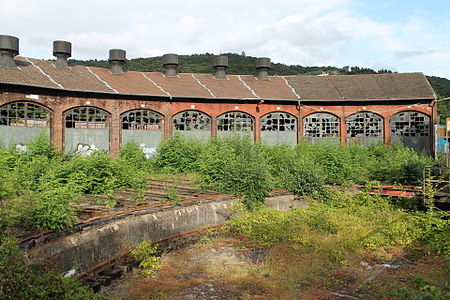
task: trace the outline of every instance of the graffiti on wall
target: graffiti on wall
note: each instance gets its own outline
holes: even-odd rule
[[[99,150],[94,144],[88,145],[90,144],[85,144],[79,143],[77,146],[75,153],[83,156],[87,156],[91,155]]]
[[[153,157],[156,153],[156,148],[154,147],[146,147],[146,144],[142,143],[141,145],[140,143],[140,148],[141,148],[146,158],[149,159]]]

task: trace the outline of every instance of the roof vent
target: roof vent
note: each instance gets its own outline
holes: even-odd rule
[[[71,55],[71,43],[67,41],[60,41],[58,40],[53,42],[53,55],[57,58],[56,63],[59,66],[64,67],[68,67],[68,63],[67,59],[72,56]]]
[[[13,58],[14,56],[19,54],[19,39],[15,37],[6,35],[0,35],[0,66],[15,67],[17,67]]]
[[[166,54],[162,56],[162,62],[164,69],[164,75],[167,77],[173,76],[177,76],[178,72],[177,70],[178,64],[178,55],[176,54]]]
[[[111,71],[112,73],[117,75],[119,74],[123,74],[123,66],[126,62],[126,52],[125,50],[117,49],[111,49],[109,52],[109,62],[111,65]]]
[[[257,66],[256,66],[258,73],[257,78],[260,80],[267,80],[269,79],[268,75],[268,71],[271,69],[271,65],[270,58],[264,57],[259,57],[261,58],[257,58]]]
[[[214,76],[217,79],[222,79],[226,78],[226,73],[225,71],[228,67],[228,57],[224,56],[214,56],[213,59],[213,67],[215,71]]]

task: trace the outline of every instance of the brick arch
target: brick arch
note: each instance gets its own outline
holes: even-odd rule
[[[212,115],[202,110],[196,109],[184,109],[179,111],[178,111],[172,114],[172,118],[177,115],[184,112],[197,112],[205,115],[210,118],[212,118]]]
[[[40,106],[44,108],[50,112],[53,113],[53,109],[46,105],[37,101],[33,101],[28,99],[18,99],[20,100],[16,100],[10,101],[0,105],[0,108],[7,105],[15,103],[28,103]]]
[[[328,114],[332,115],[338,119],[340,121],[342,121],[343,118],[335,113],[323,110],[317,110],[319,111],[315,111],[309,112],[303,115],[302,118],[303,119],[310,116],[311,115],[319,113]]]
[[[139,108],[135,109],[132,109],[125,111],[124,112],[120,114],[120,120],[121,128],[123,129],[124,122],[123,117],[124,119],[125,115],[128,115],[132,113],[138,113],[138,112],[154,114],[155,116],[160,118],[161,124],[161,130],[162,128],[164,119],[164,115],[163,114],[151,109]],[[139,123],[143,124],[143,125],[147,124],[148,125],[152,125],[149,119],[146,123],[146,121],[145,116],[142,116],[143,120],[142,118]],[[151,118],[151,116],[147,116],[147,118]]]

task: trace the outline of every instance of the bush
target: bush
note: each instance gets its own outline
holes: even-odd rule
[[[153,160],[153,165],[164,173],[187,173],[197,171],[197,161],[201,154],[202,148],[202,142],[196,139],[191,138],[189,139],[178,134],[174,134],[171,138],[160,143],[157,149],[157,153]]]
[[[44,156],[48,158],[53,158],[56,154],[56,150],[55,152],[56,147],[51,143],[50,138],[47,134],[43,133],[42,133],[38,135],[33,139],[33,140],[28,143],[26,148],[25,155],[32,157],[35,156]]]
[[[220,192],[228,193],[232,193],[243,198],[243,202],[247,208],[252,209],[260,206],[268,195],[270,189],[269,168],[261,147],[252,143],[249,138],[232,137],[221,139],[211,139],[205,148],[199,160],[199,169],[200,179],[204,185]]]
[[[352,158],[347,148],[344,148],[338,145],[325,144],[323,145],[318,145],[310,146],[312,151],[313,156],[316,163],[320,165],[324,173],[326,182],[334,184],[341,184],[346,183],[354,179],[353,174],[353,167]]]
[[[423,175],[423,166],[435,164],[434,160],[424,154],[415,152],[413,149],[406,147],[399,143],[392,145],[387,149],[382,145],[376,145],[368,149],[373,157],[373,159],[368,166],[371,174],[371,179],[393,184],[395,183],[415,185],[421,183]]]
[[[53,299],[57,300],[62,299],[76,300],[89,299],[99,299],[100,297],[95,295],[89,288],[81,285],[77,280],[70,278],[66,278],[54,271],[44,269],[43,267],[33,267],[27,266],[23,263],[16,239],[4,236],[0,236],[0,299]]]
[[[136,150],[131,146],[125,147],[122,158],[115,159],[106,154],[99,152],[90,156],[66,155],[54,152],[54,148],[49,142],[49,138],[41,135],[31,142],[28,150],[20,152],[11,148],[0,148],[0,228],[6,229],[19,224],[23,229],[38,228],[50,228],[58,231],[71,226],[76,221],[74,210],[83,193],[89,193],[95,195],[103,194],[112,197],[118,190],[127,188],[136,191],[132,197],[138,200],[143,199],[142,195],[147,186],[146,182],[147,170]]]
[[[382,252],[388,247],[411,245],[414,241],[437,242],[437,237],[442,237],[448,226],[448,222],[435,215],[427,213],[419,213],[411,214],[394,207],[385,199],[378,196],[371,196],[365,193],[360,193],[350,196],[336,192],[326,203],[314,203],[307,209],[298,209],[290,211],[283,211],[263,210],[232,219],[226,228],[228,232],[235,234],[243,234],[249,236],[256,247],[271,247],[278,243],[292,243],[314,249],[325,248],[330,251],[334,249],[351,252],[362,250]],[[439,241],[436,246],[446,249],[447,243]],[[326,248],[331,244],[333,248]],[[325,246],[321,243],[330,243]]]
[[[119,156],[121,159],[134,167],[139,168],[148,168],[149,162],[141,148],[136,144],[134,143],[128,143],[124,145],[123,145],[120,150]]]
[[[264,149],[265,155],[269,165],[270,175],[273,186],[273,188],[277,189],[281,188],[286,189],[298,196],[303,197],[316,197],[324,194],[325,189],[324,185],[325,179],[324,173],[321,166],[315,162],[311,153],[304,151],[297,151],[290,147],[284,146],[266,147]]]
[[[130,248],[129,250],[131,254],[139,263],[139,267],[141,268],[140,272],[143,276],[148,277],[152,275],[155,271],[162,268],[162,266],[160,263],[160,257],[156,256],[157,249],[158,245],[153,245],[150,239],[146,241],[142,241],[136,248]]]

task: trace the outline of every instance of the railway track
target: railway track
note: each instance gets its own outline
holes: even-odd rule
[[[117,206],[113,208],[107,208],[97,203],[110,198],[86,195],[83,202],[77,211],[80,221],[68,232],[55,232],[51,230],[39,230],[19,236],[21,241],[20,245],[23,250],[28,250],[40,245],[48,243],[68,235],[101,226],[121,219],[165,210],[173,207],[166,192],[170,189],[175,190],[177,194],[182,200],[181,205],[190,205],[194,202],[202,203],[234,198],[232,195],[219,193],[211,191],[201,191],[187,184],[173,181],[149,180],[147,189],[144,193],[145,201],[139,203],[131,199],[133,191],[127,190],[121,191],[117,196]],[[97,265],[92,267],[77,275],[79,279],[84,281],[95,290],[102,285],[107,285],[112,280],[121,276],[121,274],[130,270],[132,266],[132,260],[126,250]],[[422,187],[416,186],[380,186],[371,188],[369,193],[394,198],[400,201],[410,201],[423,198]],[[157,242],[165,249],[177,248],[177,245],[182,245],[196,241],[206,229],[201,229],[168,238]],[[443,191],[436,194],[437,203],[449,204],[450,193]],[[289,194],[285,190],[272,191],[272,195],[282,195]],[[366,189],[362,186],[353,186],[349,189],[355,191]],[[450,213],[448,205],[446,210]]]

